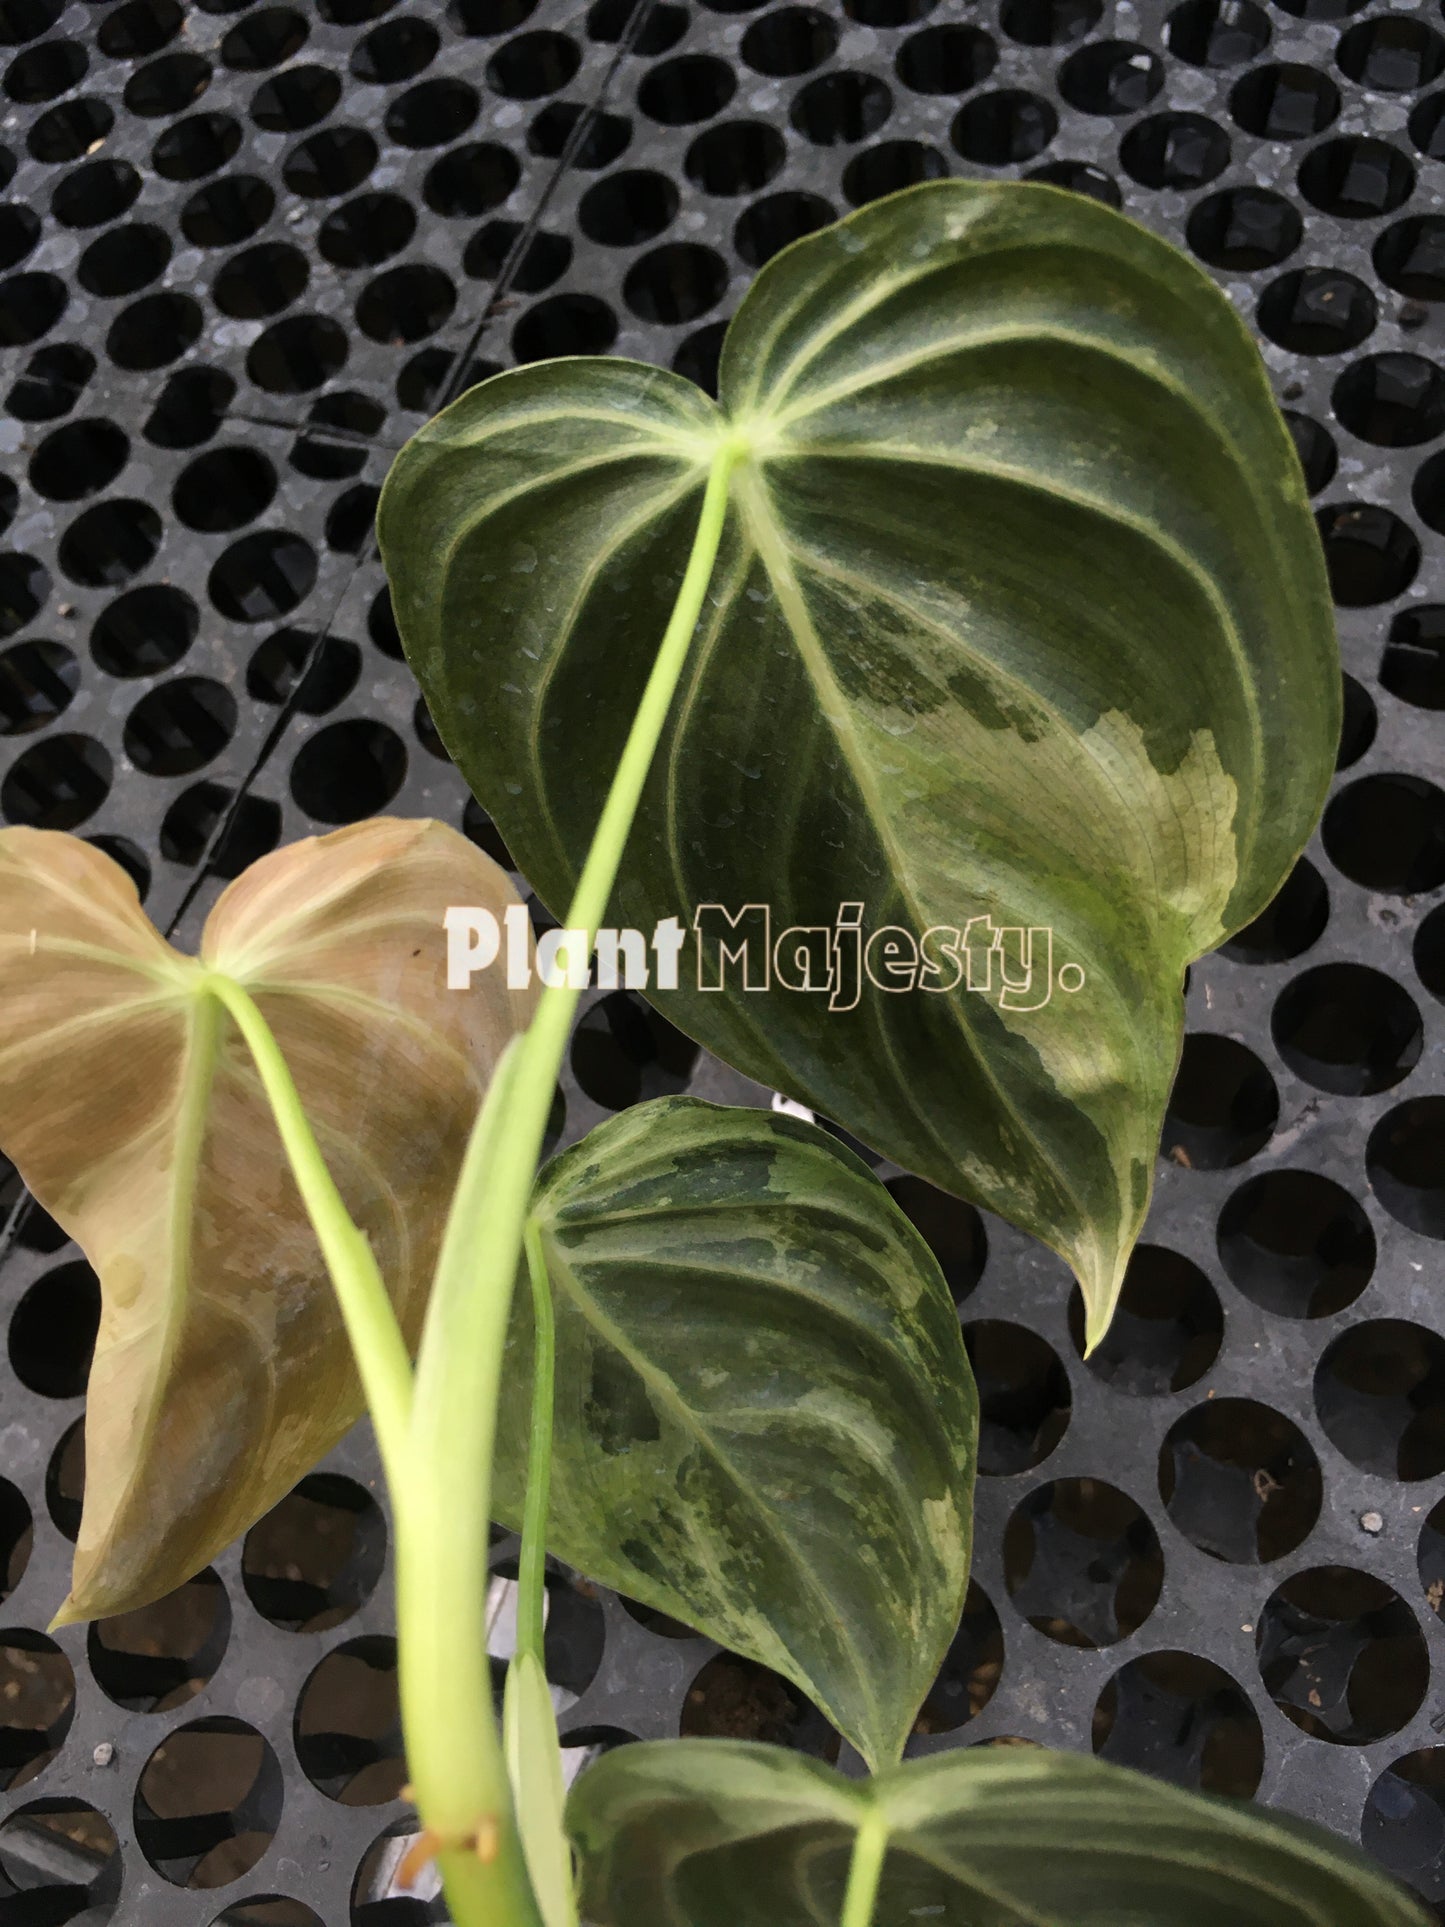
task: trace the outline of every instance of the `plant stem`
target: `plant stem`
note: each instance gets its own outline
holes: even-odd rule
[[[870,1927],[873,1918],[889,1836],[887,1818],[875,1808],[865,1816],[855,1836],[848,1881],[839,1927]]]
[[[493,1453],[502,1360],[531,1191],[579,991],[568,987],[560,956],[561,978],[545,987],[532,1023],[514,1050],[504,1099],[495,1078],[477,1125],[443,1241],[418,1362],[412,1437],[415,1470],[397,1540],[399,1671],[409,1769],[424,1823],[444,1839],[499,1835],[510,1847],[516,1840],[487,1664],[485,1605]],[[743,449],[731,438],[719,444],[708,477],[693,546],[674,608],[631,727],[568,913],[566,928],[590,958],[643,789],[698,622],[725,526],[730,472]],[[510,1913],[475,1890],[476,1857],[470,1855],[465,1892],[452,1854],[440,1857],[456,1927],[530,1927],[536,1916],[529,1891],[523,1912]],[[497,1125],[505,1101],[505,1129]]]
[[[543,1663],[546,1541],[554,1412],[555,1344],[555,1318],[540,1225],[535,1218],[528,1218],[524,1235],[532,1297],[534,1332],[534,1371],[525,1504],[519,1570],[516,1649],[519,1654],[529,1652]]]
[[[496,1857],[483,1862],[471,1847],[437,1853],[455,1927],[541,1927],[513,1817],[505,1755],[495,1717],[485,1614],[489,1523],[484,1509],[478,1522],[466,1504],[468,1442],[425,1433],[418,1402],[413,1430],[414,1474],[404,1492],[393,1495],[399,1684],[413,1796],[427,1831],[440,1842],[496,1838]],[[518,1037],[499,1061],[468,1143],[449,1212],[432,1288],[432,1303],[451,1298],[475,1272],[481,1225],[488,1225],[487,1177],[511,1117],[523,1046]],[[494,1412],[500,1385],[502,1344],[477,1357],[467,1383],[487,1412]],[[461,1586],[463,1575],[470,1577],[476,1602],[459,1625],[445,1602]],[[425,1741],[416,1736],[426,1708]]]
[[[324,1161],[282,1053],[261,1012],[241,984],[217,971],[205,972],[205,987],[231,1015],[250,1051],[267,1095],[289,1163],[333,1282],[371,1414],[389,1484],[395,1493],[403,1481],[409,1457],[413,1377],[405,1339],[367,1238],[353,1222]]]
[[[413,1375],[406,1342],[367,1239],[351,1219],[319,1149],[284,1058],[262,1014],[244,987],[221,972],[205,971],[204,987],[232,1016],[250,1050],[336,1292],[371,1413],[391,1495],[398,1564],[411,1531],[411,1511],[431,1483],[423,1476],[413,1477]],[[514,1829],[498,1821],[494,1832],[480,1831],[456,1848],[428,1822],[428,1829],[457,1921],[495,1927],[541,1927]],[[488,1133],[502,1113],[518,1049],[515,1042],[499,1061],[468,1147],[452,1208],[475,1187],[477,1169],[485,1160]],[[505,1788],[505,1770],[488,1706],[488,1721],[476,1738],[496,1774]]]

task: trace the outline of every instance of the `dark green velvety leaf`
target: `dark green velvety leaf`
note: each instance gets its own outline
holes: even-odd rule
[[[670,1098],[637,1107],[602,1125],[543,1171],[535,1196],[556,1308],[556,1396],[549,1548],[587,1574],[682,1620],[796,1681],[870,1760],[895,1758],[959,1623],[967,1577],[978,1408],[955,1310],[931,1252],[867,1168],[820,1129],[785,1116]],[[516,1292],[499,1424],[496,1506],[514,1524],[522,1510],[531,1373],[531,1296],[524,1281]]]
[[[1339,665],[1325,571],[1298,462],[1244,323],[1203,271],[1156,236],[1087,198],[1046,186],[945,180],[878,202],[786,250],[764,268],[729,328],[717,407],[677,376],[629,362],[579,359],[513,370],[473,389],[407,445],[383,491],[379,527],[403,640],[444,740],[542,899],[563,916],[690,549],[707,470],[721,441],[742,439],[714,581],[613,899],[613,921],[642,928],[706,905],[768,905],[772,939],[791,926],[834,927],[842,904],[860,905],[865,934],[887,928],[859,998],[805,989],[710,993],[689,950],[678,989],[648,989],[670,1019],[734,1065],[818,1109],[902,1164],[1030,1229],[1070,1260],[1085,1290],[1091,1341],[1102,1334],[1148,1203],[1160,1129],[1182,1035],[1182,970],[1268,904],[1306,840],[1325,796],[1339,728]]]
[[[1428,1927],[1425,1911],[1356,1847],[1301,1821],[1244,1803],[1190,1793],[1094,1759],[1038,1749],[966,1749],[895,1767],[870,1782],[847,1781],[822,1763],[773,1748],[735,1742],[679,1741],[619,1748],[581,1777],[569,1802],[569,1826],[581,1857],[583,1915],[592,1927],[837,1927],[855,1832],[867,1814],[881,1815],[889,1834],[873,1927],[1280,1927]]]

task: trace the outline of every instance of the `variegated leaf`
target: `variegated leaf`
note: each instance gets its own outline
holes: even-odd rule
[[[965,1749],[906,1764],[866,1782],[846,1780],[824,1764],[774,1748],[719,1741],[682,1741],[620,1748],[590,1767],[574,1788],[567,1817],[582,1860],[583,1910],[592,1927],[837,1927],[855,1833],[867,1818],[887,1829],[887,1844],[873,1927],[1286,1927],[1427,1927],[1426,1911],[1355,1846],[1289,1816],[1186,1791],[1094,1759],[1039,1749]]]
[[[597,1128],[543,1171],[535,1197],[556,1309],[556,1389],[549,1548],[585,1573],[689,1624],[796,1681],[870,1760],[895,1758],[959,1623],[967,1580],[978,1408],[955,1309],[931,1252],[867,1167],[818,1128],[788,1117],[673,1098],[640,1105]],[[530,1296],[524,1280],[516,1292],[499,1421],[497,1515],[516,1524],[522,1511],[532,1365]]]
[[[718,407],[676,376],[629,362],[577,359],[506,372],[466,394],[407,445],[386,484],[378,523],[402,636],[441,734],[534,887],[563,916],[687,559],[708,467],[724,438],[742,443],[715,580],[614,895],[613,921],[642,928],[710,906],[766,906],[773,945],[786,927],[832,930],[846,904],[881,938],[855,1002],[845,938],[835,988],[709,991],[689,953],[680,988],[648,990],[670,1019],[733,1064],[815,1107],[900,1163],[1021,1223],[1069,1258],[1086,1292],[1091,1340],[1102,1334],[1149,1200],[1160,1127],[1181,1041],[1183,969],[1269,902],[1307,838],[1326,791],[1339,729],[1340,678],[1326,575],[1298,462],[1245,324],[1203,271],[1155,235],[1086,198],[1047,186],[945,180],[880,201],[786,250],[764,268],[729,328]],[[771,962],[803,982],[797,939]],[[826,939],[812,937],[815,984],[829,968]]]
[[[518,900],[504,871],[446,825],[381,819],[299,842],[259,861],[224,892],[206,922],[200,962],[170,949],[145,917],[130,878],[109,858],[79,839],[23,828],[0,833],[0,1143],[42,1205],[83,1249],[101,1279],[102,1309],[86,1412],[87,1482],[71,1590],[60,1621],[119,1613],[163,1595],[203,1566],[292,1487],[359,1417],[364,1404],[329,1281],[245,1043],[204,983],[208,967],[247,987],[277,1037],[344,1202],[372,1243],[409,1337],[415,1339],[455,1173],[494,1060],[530,1011],[534,993],[508,991],[499,972],[464,995],[446,988],[445,910],[454,903],[502,909]]]

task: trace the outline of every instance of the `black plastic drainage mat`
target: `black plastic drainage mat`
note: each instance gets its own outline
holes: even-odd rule
[[[403,664],[370,534],[376,492],[394,450],[444,398],[512,361],[611,349],[710,379],[724,322],[757,267],[782,245],[876,195],[943,173],[1041,176],[1124,207],[1193,250],[1255,324],[1319,503],[1349,675],[1341,773],[1321,831],[1271,912],[1192,974],[1189,1040],[1165,1135],[1157,1202],[1113,1332],[1089,1367],[1063,1266],[1010,1228],[882,1167],[938,1251],[957,1296],[985,1401],[976,1578],[953,1653],[921,1716],[913,1751],[1017,1738],[1093,1750],[1188,1784],[1275,1801],[1358,1838],[1445,1912],[1445,731],[1445,215],[1445,25],[1437,5],[1189,0],[1173,8],[1086,0],[848,0],[845,5],[544,0],[317,0],[316,6],[0,0],[0,345],[4,345],[0,573],[0,811],[6,821],[82,831],[133,870],[155,920],[188,943],[223,881],[277,843],[381,811],[441,816],[506,856],[443,755]],[[5,1927],[410,1927],[444,1918],[439,1904],[392,1893],[403,1831],[385,1508],[364,1429],[211,1570],[154,1609],[46,1637],[65,1583],[82,1488],[81,1405],[98,1302],[93,1275],[42,1213],[20,1207],[0,1283],[9,1346],[0,1419],[0,1922]],[[838,1738],[789,1685],[560,1572],[552,1587],[547,1656],[573,1759],[636,1735],[745,1733],[836,1756]],[[567,1140],[636,1099],[675,1090],[768,1102],[622,992],[586,1004],[562,1092]],[[495,1651],[508,1650],[510,1540],[498,1543]]]

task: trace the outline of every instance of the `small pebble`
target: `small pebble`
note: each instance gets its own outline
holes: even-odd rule
[[[1360,1515],[1359,1524],[1366,1533],[1373,1535],[1377,1535],[1382,1532],[1384,1524],[1383,1516],[1377,1511],[1370,1510]]]
[[[93,1762],[98,1767],[109,1767],[113,1762],[115,1755],[115,1748],[113,1744],[106,1742],[96,1746],[93,1751]]]

